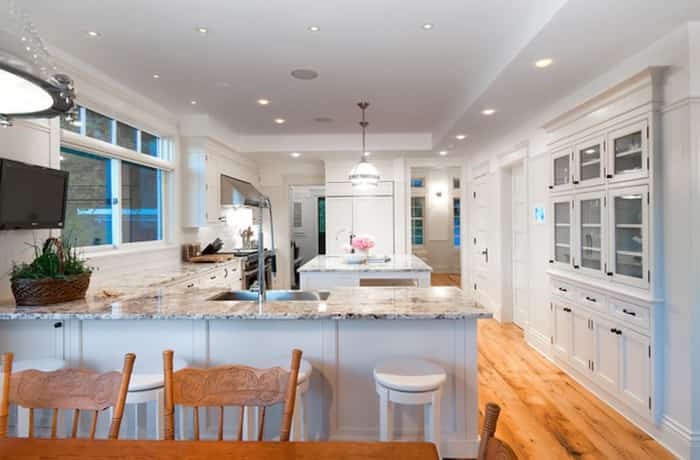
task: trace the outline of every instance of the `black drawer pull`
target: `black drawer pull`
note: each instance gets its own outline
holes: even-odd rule
[[[567,307],[563,308],[563,311],[566,312],[570,313],[572,310],[569,308],[565,308]]]
[[[578,185],[579,183],[579,181],[578,180],[574,180],[573,183],[574,185]]]
[[[588,301],[592,302],[596,302],[598,301],[594,298],[587,296],[584,298]]]
[[[607,174],[606,177],[608,179],[612,179],[613,177],[613,175],[611,174]]]
[[[615,328],[611,328],[610,331],[612,333],[616,333],[616,329]]]
[[[554,262],[554,260],[550,259],[549,262],[551,264],[555,263]]]
[[[194,283],[191,283],[189,284],[185,287],[190,288],[194,287]]]
[[[612,276],[615,274],[612,272],[607,272],[607,274],[606,272],[607,276]]]
[[[553,185],[549,185],[548,187],[550,190],[553,189]]]
[[[213,280],[214,280],[218,277],[215,275],[212,276],[208,279]]]
[[[616,332],[617,335],[622,335],[622,331],[619,329],[617,329]]]
[[[622,312],[628,315],[632,316],[636,316],[636,312],[627,310],[623,308]]]
[[[573,265],[574,270],[575,269],[579,269],[581,267],[578,265]]]
[[[565,288],[559,287],[558,290],[562,292],[567,292],[569,291]]]

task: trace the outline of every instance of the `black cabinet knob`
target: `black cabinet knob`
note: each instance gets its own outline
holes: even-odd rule
[[[573,183],[574,185],[578,185],[579,183],[579,181],[578,180],[574,180]]]
[[[613,276],[613,272],[607,272],[607,274],[606,272],[607,276]]]
[[[553,185],[549,185],[548,188],[548,189],[552,190],[550,189],[553,189]]]
[[[618,329],[616,331],[617,336],[618,335],[622,335],[622,331]]]
[[[627,310],[623,308],[623,313],[624,313],[631,316],[636,316],[636,312]]]
[[[550,259],[548,262],[551,264],[555,263],[554,262],[554,260]]]
[[[574,270],[575,269],[579,269],[581,267],[578,265],[573,265]]]
[[[615,328],[611,328],[610,331],[612,333],[616,333],[616,329]]]
[[[611,174],[607,174],[606,177],[608,179],[612,179],[613,177],[613,175]]]

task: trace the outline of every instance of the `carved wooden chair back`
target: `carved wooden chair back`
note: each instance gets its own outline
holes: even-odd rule
[[[199,407],[219,407],[218,440],[223,440],[224,422],[224,407],[231,406],[240,408],[236,440],[241,441],[243,436],[244,411],[254,407],[259,409],[257,439],[262,442],[264,429],[266,408],[284,402],[283,413],[279,435],[280,441],[289,441],[302,350],[293,349],[289,370],[278,367],[262,369],[238,365],[227,365],[207,369],[187,368],[173,372],[173,350],[163,351],[165,382],[165,439],[174,440],[174,411],[175,405],[193,408],[193,435],[195,440],[200,440]]]
[[[4,353],[3,358],[2,391],[0,399],[0,438],[7,437],[9,405],[14,404],[29,410],[29,437],[34,438],[34,413],[36,409],[52,409],[51,439],[56,439],[59,410],[73,410],[71,438],[77,437],[81,411],[93,414],[89,438],[94,440],[99,412],[111,407],[114,408],[108,435],[108,439],[117,439],[120,427],[135,357],[134,353],[125,354],[122,372],[113,371],[101,374],[88,369],[61,369],[56,371],[46,372],[29,369],[12,374],[13,353]]]
[[[501,409],[496,403],[487,403],[484,418],[477,460],[517,460],[517,457],[510,446],[503,441],[495,437],[496,428]]]

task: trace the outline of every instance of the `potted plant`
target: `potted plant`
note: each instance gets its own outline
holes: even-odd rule
[[[30,263],[13,263],[10,279],[12,291],[18,306],[25,306],[46,305],[70,301],[84,298],[89,285],[92,270],[88,266],[66,239],[48,238],[41,247],[34,245],[35,257]]]

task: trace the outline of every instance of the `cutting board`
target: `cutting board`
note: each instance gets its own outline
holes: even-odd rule
[[[231,254],[212,254],[210,255],[205,255],[195,256],[190,258],[189,262],[196,263],[216,263],[228,261],[233,259],[235,257]]]

